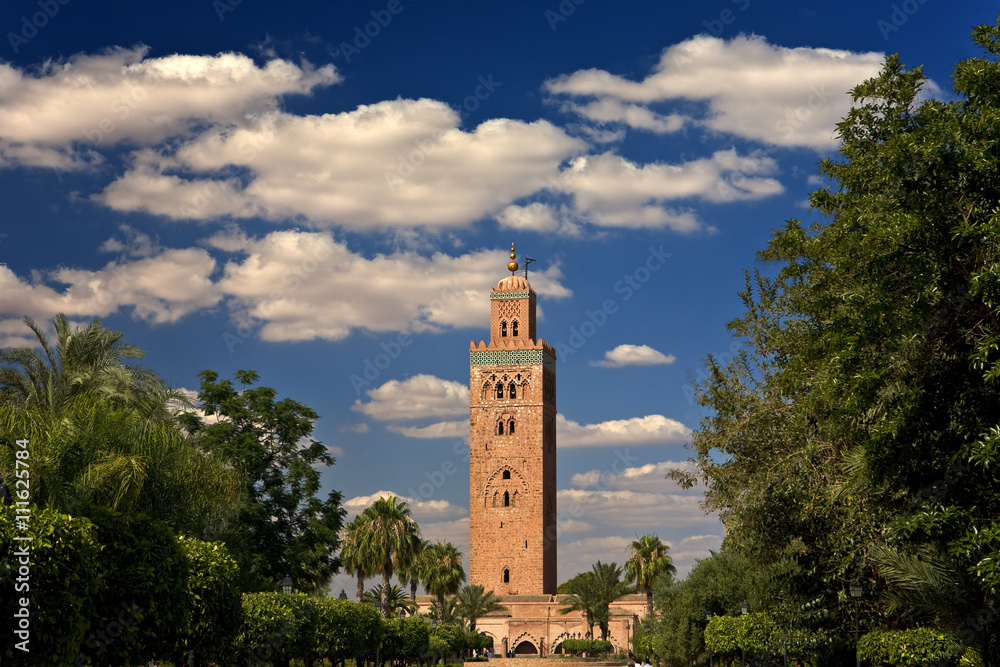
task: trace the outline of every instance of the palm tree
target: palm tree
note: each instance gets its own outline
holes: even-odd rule
[[[598,592],[594,577],[593,572],[588,572],[574,578],[570,582],[570,592],[565,601],[566,606],[559,610],[559,614],[566,614],[577,611],[583,613],[587,622],[589,634],[593,637],[593,626],[599,613],[598,609],[599,605]]]
[[[593,627],[595,623],[601,628],[602,638],[606,640],[609,632],[610,614],[610,604],[632,591],[621,579],[623,568],[614,563],[604,563],[597,561],[586,576],[578,576],[572,580],[571,592],[566,601],[566,606],[559,610],[562,615],[575,611],[582,611],[586,617],[591,637],[593,634]]]
[[[348,574],[357,575],[357,601],[361,603],[364,593],[364,581],[374,573],[375,565],[373,555],[365,549],[367,543],[364,539],[362,534],[365,524],[363,515],[357,515],[354,519],[346,524],[343,531],[340,557],[345,570]]]
[[[422,615],[431,621],[436,621],[440,625],[454,625],[460,627],[464,627],[465,619],[460,613],[457,596],[446,600],[441,605],[438,600],[433,601],[429,611]]]
[[[60,313],[54,320],[56,342],[54,347],[44,332],[29,316],[23,319],[38,340],[42,351],[28,347],[0,348],[0,399],[27,407],[40,406],[54,414],[60,414],[69,398],[90,391],[113,407],[139,408],[147,416],[170,420],[171,416],[167,407],[170,401],[188,402],[184,395],[168,389],[156,373],[145,367],[127,362],[132,359],[141,359],[145,353],[138,347],[123,343],[124,333],[105,328],[97,318],[84,327],[72,328],[67,317]]]
[[[622,581],[623,568],[615,563],[604,563],[597,561],[592,568],[594,585],[598,601],[597,612],[595,620],[601,629],[602,639],[606,640],[609,634],[610,604],[633,591],[624,581]]]
[[[625,581],[629,584],[634,584],[646,595],[647,605],[646,616],[653,616],[653,598],[652,589],[655,581],[662,573],[676,574],[676,569],[669,554],[669,546],[665,544],[656,535],[645,535],[631,543],[628,550],[629,558],[625,565]]]
[[[397,572],[400,583],[409,583],[411,601],[415,601],[417,588],[419,584],[423,569],[423,557],[426,551],[430,546],[430,542],[422,539],[413,555],[411,562]]]
[[[408,600],[405,592],[399,586],[391,585],[387,596],[384,597],[388,599],[388,607],[383,606],[383,610],[387,612],[387,616],[394,616],[398,613],[400,609],[405,609],[408,613],[412,613],[416,610],[416,606],[411,604]],[[379,584],[364,593],[361,601],[373,605],[382,604],[383,596],[382,584]]]
[[[361,519],[364,525],[360,532],[362,548],[371,554],[373,566],[372,574],[382,574],[383,614],[387,616],[386,609],[391,578],[395,570],[404,568],[411,562],[420,542],[419,528],[406,502],[394,496],[387,496],[377,500],[361,514]]]
[[[450,543],[439,542],[429,547],[424,553],[422,581],[427,591],[438,598],[439,608],[444,609],[444,596],[456,594],[465,580],[466,576],[462,562],[462,553]]]
[[[499,599],[492,590],[484,593],[484,587],[478,584],[464,587],[456,596],[458,611],[468,622],[470,631],[475,632],[477,619],[494,613],[507,612],[508,608],[501,604]]]

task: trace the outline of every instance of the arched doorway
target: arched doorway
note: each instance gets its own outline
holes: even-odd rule
[[[514,651],[515,655],[537,655],[538,651],[536,647],[529,640],[525,640],[516,645]]]

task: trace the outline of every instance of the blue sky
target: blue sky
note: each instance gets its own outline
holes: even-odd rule
[[[600,560],[622,562],[631,539],[652,532],[669,541],[681,573],[722,543],[722,525],[699,508],[700,490],[684,491],[664,479],[665,471],[688,457],[684,447],[703,416],[691,395],[706,355],[726,356],[737,349],[724,324],[740,313],[744,273],[773,230],[790,218],[816,220],[804,204],[810,191],[822,186],[815,164],[836,151],[835,122],[848,110],[848,89],[877,72],[887,52],[930,76],[927,94],[948,98],[953,63],[978,53],[967,39],[972,25],[996,20],[992,3],[893,2],[603,2],[464,3],[403,0],[345,3],[208,0],[151,3],[11,0],[0,11],[0,346],[26,343],[23,314],[45,321],[60,311],[79,323],[98,317],[148,352],[145,362],[178,388],[197,389],[199,370],[256,369],[265,384],[318,410],[315,437],[331,448],[338,462],[324,473],[324,485],[341,491],[352,516],[382,491],[410,498],[427,538],[452,540],[467,552],[469,487],[465,464],[468,418],[468,343],[487,337],[489,288],[504,276],[509,246],[535,259],[529,278],[539,295],[539,334],[558,349],[560,582]]]

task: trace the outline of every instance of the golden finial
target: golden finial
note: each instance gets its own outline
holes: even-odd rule
[[[515,261],[510,261],[507,266],[508,270],[512,273],[512,277],[515,274],[519,267],[518,263]],[[511,260],[516,260],[516,254],[514,245],[512,242],[510,257]]]

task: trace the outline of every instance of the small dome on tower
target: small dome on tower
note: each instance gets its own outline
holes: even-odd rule
[[[501,292],[520,292],[529,291],[531,287],[527,279],[522,276],[518,276],[510,276],[500,280],[497,285],[496,291]]]

